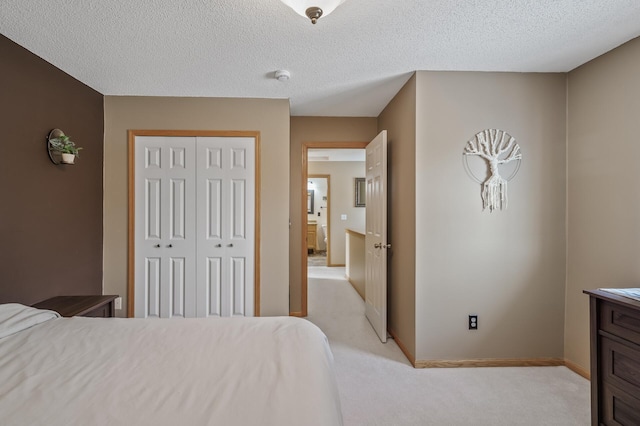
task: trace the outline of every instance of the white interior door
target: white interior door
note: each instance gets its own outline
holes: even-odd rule
[[[199,317],[214,316],[254,316],[254,261],[255,227],[255,140],[251,138],[197,137],[197,166],[198,170],[197,191],[197,278],[198,282],[197,309]]]
[[[195,147],[192,138],[176,137],[136,137],[135,150],[135,166],[136,170],[135,185],[135,302],[134,313],[136,317],[195,317],[195,251],[196,247],[195,230]]]
[[[387,132],[383,131],[366,146],[366,223],[365,248],[366,252],[365,263],[365,310],[366,316],[382,342],[387,342],[387,251],[390,246],[387,241]]]
[[[166,317],[253,316],[255,312],[254,250],[255,246],[255,139],[251,137],[215,137],[135,136],[135,190],[134,317]]]

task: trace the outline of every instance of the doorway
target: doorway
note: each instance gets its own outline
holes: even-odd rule
[[[309,159],[309,152],[315,150],[335,150],[356,149],[363,150],[369,142],[306,142],[302,144],[302,166],[300,179],[301,183],[301,200],[300,213],[302,229],[307,230],[309,225],[308,202]],[[300,243],[301,261],[301,316],[306,317],[308,313],[308,237],[307,232],[302,232]],[[329,266],[343,266],[344,264],[337,263],[331,253],[331,232],[335,235],[336,229],[331,230],[328,224],[328,242],[329,246],[328,251],[329,256],[327,258]],[[334,188],[338,183],[333,181]],[[334,208],[333,215],[337,213]]]
[[[319,266],[330,266],[331,262],[330,242],[331,228],[331,188],[330,175],[326,174],[309,174],[307,181],[307,211],[308,215],[307,226],[307,243],[308,267]]]

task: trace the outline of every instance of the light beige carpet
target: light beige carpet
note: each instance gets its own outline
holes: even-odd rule
[[[326,252],[313,252],[315,253],[310,253],[308,254],[307,263],[308,267],[319,266],[326,266],[327,264],[327,256]]]
[[[365,318],[363,301],[344,278],[344,268],[310,267],[308,286],[309,320],[319,326],[328,336],[334,356],[345,426],[368,425],[440,425],[445,426],[468,425],[480,426],[551,425],[565,426],[590,424],[590,406],[589,381],[563,367],[466,368],[448,369],[414,369],[392,339],[383,345]]]

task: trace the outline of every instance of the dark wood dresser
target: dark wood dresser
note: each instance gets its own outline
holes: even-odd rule
[[[640,425],[640,301],[601,290],[583,291],[590,296],[591,370],[591,399],[592,425],[616,425],[635,426]]]
[[[57,312],[64,317],[81,316],[90,317],[115,317],[114,300],[120,296],[114,295],[106,295],[104,296],[94,295],[88,296],[59,296],[48,299],[33,305],[34,308],[52,310]]]

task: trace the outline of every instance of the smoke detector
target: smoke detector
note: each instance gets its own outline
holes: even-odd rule
[[[290,72],[286,70],[277,70],[274,75],[275,79],[276,79],[281,82],[285,82],[289,80],[290,78]]]

